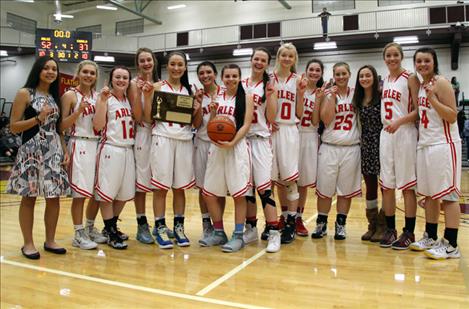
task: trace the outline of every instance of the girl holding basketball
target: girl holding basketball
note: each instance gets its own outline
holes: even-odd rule
[[[122,66],[115,66],[110,73],[110,84],[102,89],[96,104],[96,113],[93,119],[94,129],[102,132],[98,153],[97,174],[95,187],[97,200],[100,201],[100,207],[105,227],[105,233],[108,238],[108,244],[115,249],[126,249],[127,245],[117,229],[117,223],[118,217],[127,201],[133,199],[135,194],[135,167],[133,147],[134,143],[134,124],[133,113],[141,115],[141,107],[137,105],[131,106],[127,96],[131,75],[129,70]]]
[[[202,217],[203,234],[201,240],[211,235],[213,231],[213,226],[211,221],[209,212],[207,208],[204,195],[202,193],[204,182],[208,153],[211,144],[210,139],[207,134],[207,124],[210,118],[209,104],[223,91],[221,86],[216,84],[217,70],[214,64],[209,61],[203,61],[197,67],[197,73],[199,81],[203,87],[203,93],[201,110],[203,120],[197,131],[194,141],[194,166],[196,186],[199,188],[199,204]],[[223,197],[219,199],[220,205],[224,207],[225,203],[225,198]]]
[[[254,113],[252,122],[249,130],[247,134],[247,139],[251,150],[252,162],[252,174],[255,188],[256,188],[262,204],[266,221],[265,229],[261,236],[262,240],[268,240],[267,252],[277,252],[280,248],[280,234],[278,230],[278,225],[276,205],[272,197],[271,184],[272,162],[272,150],[270,142],[270,123],[274,122],[277,111],[276,103],[277,99],[276,94],[266,71],[269,65],[271,57],[267,49],[261,47],[255,49],[251,58],[251,75],[242,81],[242,85],[247,94],[252,97]],[[247,197],[247,208],[246,229],[244,235],[244,239],[245,243],[256,241],[258,238],[256,213],[257,215],[257,209],[254,188]]]
[[[278,189],[279,197],[282,207],[282,213],[280,225],[284,225],[281,237],[281,243],[289,243],[293,241],[295,237],[295,225],[299,196],[297,182],[298,177],[299,155],[299,132],[296,124],[297,114],[299,118],[303,113],[303,105],[302,103],[304,92],[306,88],[306,80],[297,76],[296,71],[298,56],[295,46],[289,42],[281,46],[278,50],[276,60],[275,69],[271,79],[277,92],[277,113],[275,118],[275,122],[272,123],[274,131],[272,135],[273,160],[272,179],[276,182]],[[285,218],[287,223],[282,222]]]
[[[150,232],[145,211],[146,192],[151,192],[151,177],[150,160],[151,136],[151,124],[143,120],[136,122],[134,153],[136,168],[136,191],[134,200],[138,225],[136,239],[145,244],[150,244],[154,242]],[[130,82],[129,95],[129,99],[133,106],[137,104],[143,107],[144,101],[142,92],[142,88],[146,80],[151,83],[158,82],[157,67],[157,61],[152,51],[147,48],[139,48],[136,53],[135,62],[138,72],[137,77]]]
[[[222,115],[225,121],[232,122],[236,128],[236,133],[231,141],[213,141],[209,151],[203,191],[213,222],[214,230],[212,234],[198,242],[203,246],[223,245],[222,252],[235,252],[244,247],[243,232],[247,205],[245,196],[250,188],[250,175],[251,171],[248,145],[245,137],[249,130],[253,117],[253,107],[252,96],[246,95],[241,83],[241,71],[238,65],[231,64],[223,67],[221,74],[226,90],[216,98],[215,102],[210,102],[211,119]],[[218,203],[218,197],[225,196],[228,191],[233,198],[235,206],[235,228],[231,240],[227,241],[227,237],[224,231],[222,213]]]
[[[308,231],[304,225],[302,218],[302,214],[306,203],[308,188],[316,188],[317,162],[319,143],[318,127],[320,119],[319,110],[323,99],[326,86],[323,79],[324,65],[319,59],[311,59],[306,66],[306,76],[308,83],[303,98],[304,110],[298,126],[300,134],[299,172],[298,187],[299,185],[299,199],[296,222],[296,233],[300,236],[308,236]]]
[[[320,118],[324,122],[325,128],[322,134],[322,142],[318,154],[318,169],[316,193],[318,197],[317,201],[318,213],[316,230],[312,233],[312,238],[321,238],[327,234],[327,219],[331,206],[332,198],[337,192],[337,213],[335,225],[335,240],[342,240],[346,238],[346,232],[345,228],[347,215],[349,211],[352,198],[361,194],[360,151],[360,134],[358,126],[357,117],[352,101],[354,90],[348,86],[351,73],[348,63],[340,62],[333,65],[333,73],[335,84],[325,98],[320,110]]]
[[[95,91],[98,74],[98,66],[94,61],[86,60],[79,63],[77,69],[76,76],[79,82],[78,86],[66,92],[61,99],[61,104],[63,115],[60,128],[63,131],[70,129],[69,151],[71,158],[71,162],[69,168],[69,179],[73,198],[71,208],[72,219],[74,227],[75,233],[72,243],[73,246],[83,249],[93,249],[97,247],[97,243],[103,243],[108,240],[94,228],[94,221],[99,210],[98,204],[93,197],[96,165],[96,157],[99,139],[99,132],[93,129],[93,118],[95,114],[95,110],[97,95]],[[86,212],[87,221],[86,230],[83,226],[83,206],[86,198],[90,198]]]
[[[170,122],[156,121],[152,130],[152,139],[150,163],[152,174],[151,183],[154,188],[153,207],[155,218],[155,228],[156,240],[160,248],[164,249],[173,248],[173,243],[169,238],[165,218],[167,192],[172,188],[173,196],[174,226],[174,235],[176,239],[176,244],[181,247],[189,246],[190,242],[184,232],[185,190],[193,187],[195,183],[192,160],[193,150],[191,125],[183,125]],[[169,79],[153,84],[155,90],[172,93],[187,95],[193,95],[188,79],[186,55],[182,52],[173,52],[169,54],[167,67]],[[200,126],[202,119],[202,113],[200,109],[200,96],[194,104],[194,127]],[[145,98],[144,114],[146,122],[152,123],[151,106],[152,95]]]

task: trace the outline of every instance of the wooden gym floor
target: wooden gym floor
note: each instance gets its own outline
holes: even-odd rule
[[[469,308],[469,215],[463,215],[459,232],[459,244],[462,254],[461,260],[430,261],[421,253],[380,248],[377,244],[359,241],[367,225],[364,212],[364,198],[355,198],[347,223],[347,240],[333,241],[335,210],[331,212],[328,237],[313,241],[310,237],[298,238],[294,243],[283,246],[280,252],[273,254],[266,253],[264,241],[248,245],[244,250],[232,254],[222,253],[219,248],[201,248],[197,243],[201,233],[201,222],[197,201],[197,190],[187,191],[186,232],[192,243],[190,247],[161,250],[155,245],[143,245],[135,240],[136,224],[133,202],[129,202],[122,213],[121,229],[130,235],[129,248],[123,251],[114,250],[106,245],[100,245],[98,250],[84,251],[71,246],[73,231],[70,214],[70,199],[63,199],[56,239],[69,250],[64,257],[44,252],[41,245],[44,239],[43,211],[45,201],[37,200],[34,231],[36,245],[42,255],[39,261],[28,260],[21,256],[20,249],[22,242],[18,221],[19,197],[3,193],[7,182],[2,180],[0,206],[1,224],[1,308],[73,308],[77,307],[96,308],[159,308],[206,308],[225,307],[248,308],[347,308],[351,307],[370,308]],[[304,216],[309,231],[315,226],[316,210],[316,197],[311,189]],[[461,204],[469,203],[469,172],[464,170]],[[233,223],[233,203],[229,198],[225,219],[227,233],[231,234]],[[424,229],[423,210],[419,206],[416,233],[419,239]],[[398,201],[397,226],[402,229],[403,222],[402,201]],[[147,195],[147,215],[152,222],[151,195]],[[168,210],[167,221],[172,223],[172,211]],[[259,230],[263,228],[262,215],[260,215]],[[439,237],[443,232],[443,224],[439,225]],[[103,227],[99,214],[97,227]]]

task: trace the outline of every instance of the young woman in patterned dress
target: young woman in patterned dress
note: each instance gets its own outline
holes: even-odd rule
[[[379,139],[382,126],[380,115],[380,110],[381,106],[380,101],[379,82],[376,70],[372,65],[365,65],[360,68],[357,75],[353,104],[355,109],[358,113],[361,127],[361,167],[362,173],[366,186],[366,215],[369,223],[367,232],[360,238],[363,240],[370,240],[379,241],[382,235],[384,227],[384,213],[380,212],[379,229],[378,228],[378,178],[380,165],[379,162]]]
[[[11,132],[15,134],[22,133],[22,144],[18,151],[16,161],[11,173],[7,188],[8,193],[17,194],[22,196],[19,212],[19,219],[24,241],[24,245],[21,249],[23,255],[30,259],[39,259],[40,255],[33,241],[33,229],[35,201],[38,196],[44,196],[46,203],[44,218],[46,239],[44,243],[44,250],[57,254],[65,254],[66,250],[58,245],[55,241],[55,233],[60,210],[59,197],[70,193],[68,179],[64,166],[68,164],[69,158],[64,142],[57,129],[60,122],[60,113],[58,89],[59,85],[58,80],[59,70],[56,61],[48,57],[42,57],[37,59],[32,68],[24,87],[17,92],[12,108],[10,123]]]

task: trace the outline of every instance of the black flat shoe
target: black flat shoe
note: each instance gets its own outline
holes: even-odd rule
[[[52,248],[47,246],[45,242],[44,245],[44,250],[55,254],[65,254],[67,252],[65,248]]]
[[[24,248],[23,246],[21,249],[22,255],[29,259],[34,260],[36,260],[40,258],[40,253],[38,252],[33,253],[29,254],[25,253]]]

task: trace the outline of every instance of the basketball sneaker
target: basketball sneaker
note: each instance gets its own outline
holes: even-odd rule
[[[90,239],[86,232],[85,233],[85,229],[75,230],[75,235],[72,241],[72,246],[87,250],[94,249],[98,246],[98,244]]]
[[[437,242],[437,241],[429,237],[428,236],[427,232],[424,232],[423,237],[419,240],[410,244],[409,248],[414,251],[424,251],[433,248]]]
[[[167,233],[167,237],[173,239],[174,237],[175,239],[174,232],[165,225],[166,233]],[[158,234],[158,229],[155,225],[152,231],[152,235],[156,237]]]
[[[284,216],[282,215],[280,215],[278,222],[278,227],[281,232],[284,228],[286,224],[286,220]]]
[[[258,232],[257,227],[254,226],[254,227],[250,224],[246,224],[245,226],[245,230],[243,236],[243,240],[245,244],[246,244],[257,241],[258,239]]]
[[[110,232],[106,234],[108,235],[108,237],[107,244],[113,248],[118,250],[125,249],[128,247],[127,243],[123,240],[119,236],[116,229],[113,227],[112,227]]]
[[[167,227],[164,225],[162,225],[157,228],[157,230],[156,241],[161,249],[169,249],[173,248],[173,243],[169,238],[167,234]]]
[[[412,243],[415,242],[415,234],[408,231],[403,231],[403,232],[398,238],[398,239],[393,242],[391,246],[393,248],[391,249],[400,250],[407,250]]]
[[[380,247],[384,248],[388,248],[392,246],[393,242],[397,239],[397,231],[394,229],[390,229],[386,228],[385,232],[384,232],[382,240],[380,242]]]
[[[303,221],[302,218],[303,217],[297,217],[295,222],[296,226],[296,234],[303,237],[308,236],[309,232],[305,226]]]
[[[236,252],[243,248],[245,244],[243,240],[243,235],[244,234],[240,233],[233,232],[232,237],[228,242],[223,245],[222,244],[221,251],[229,253]]]
[[[212,233],[214,229],[212,223],[209,221],[203,221],[203,233],[201,239],[203,239],[210,236]]]
[[[154,243],[154,240],[150,232],[148,223],[143,223],[145,224],[138,224],[138,228],[137,232],[136,239],[142,243],[146,244],[150,244]]]
[[[261,239],[264,240],[268,240],[270,234],[269,234],[272,227],[266,224],[262,233],[261,234]]]
[[[211,234],[211,235],[208,236],[200,240],[199,241],[200,246],[205,247],[209,247],[213,246],[224,245],[228,241],[226,233],[222,230],[213,230]]]
[[[99,232],[97,228],[92,225],[91,226],[87,226],[85,229],[85,231],[88,235],[91,240],[98,244],[105,244],[107,241],[107,237],[106,237],[101,233]]]
[[[122,240],[125,241],[129,239],[128,235],[120,231],[118,227],[117,229],[117,233],[118,237]],[[103,227],[102,234],[104,237],[108,237],[107,232]]]
[[[180,223],[179,223],[175,226],[174,231],[174,235],[176,240],[176,244],[181,247],[186,247],[190,245],[190,242],[184,232],[184,225]]]
[[[281,236],[279,231],[277,230],[271,230],[269,231],[268,244],[266,250],[266,252],[270,253],[274,253],[279,251],[280,250],[281,242]]]
[[[315,239],[319,239],[327,235],[327,223],[325,222],[318,222],[314,231],[311,235],[312,238]]]
[[[335,222],[335,232],[334,239],[337,240],[345,240],[346,238],[346,230],[345,225],[337,224],[339,223]]]
[[[292,243],[295,238],[295,223],[293,222],[287,222],[281,234],[281,243],[284,244]]]
[[[441,260],[453,258],[455,259],[461,257],[461,255],[458,247],[454,248],[445,238],[443,238],[438,241],[438,244],[433,247],[434,248],[429,249],[424,252],[426,256],[432,259]]]

